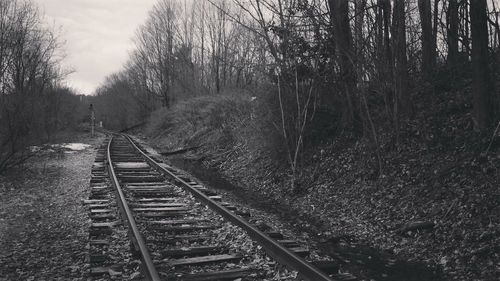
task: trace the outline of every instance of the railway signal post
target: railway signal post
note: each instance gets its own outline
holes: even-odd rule
[[[90,112],[90,119],[91,133],[91,137],[94,137],[95,118],[95,112],[93,106],[93,104],[90,104],[89,108]]]

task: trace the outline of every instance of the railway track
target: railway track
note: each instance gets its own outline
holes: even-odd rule
[[[118,225],[127,230],[134,256],[140,258],[141,278],[149,280],[270,280],[276,275],[265,261],[267,256],[297,273],[298,279],[317,281],[333,280],[326,272],[332,273],[336,271],[336,265],[326,262],[316,263],[322,270],[302,258],[309,252],[295,241],[286,239],[279,232],[260,229],[250,223],[249,214],[238,210],[236,206],[223,202],[221,197],[178,170],[167,165],[144,150],[128,136],[123,134],[110,137],[100,149],[92,170],[91,189],[91,196],[85,203],[89,205],[92,222],[90,233],[90,253],[91,273],[96,276],[109,273],[110,269],[106,264],[106,252],[109,248],[114,226]]]

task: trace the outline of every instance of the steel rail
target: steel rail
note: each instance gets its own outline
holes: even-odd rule
[[[118,202],[124,218],[127,222],[129,231],[128,232],[130,236],[135,249],[137,251],[140,253],[141,260],[142,262],[143,272],[146,276],[146,280],[153,281],[161,281],[161,280],[152,260],[151,256],[147,247],[145,241],[138,228],[136,224],[135,220],[129,207],[114,170],[113,163],[111,157],[111,144],[113,140],[113,135],[108,143],[107,150],[107,160],[109,167],[109,174],[111,179],[119,198]]]
[[[183,188],[191,193],[195,197],[231,222],[245,230],[255,241],[259,243],[270,256],[280,263],[298,271],[299,277],[311,281],[332,281],[332,279],[327,275],[274,240],[267,235],[251,225],[246,221],[219,204],[200,191],[190,185],[185,181],[162,166],[150,157],[141,149],[134,142],[128,135],[122,134],[142,155],[150,164],[169,176],[173,178],[179,183],[181,183]]]

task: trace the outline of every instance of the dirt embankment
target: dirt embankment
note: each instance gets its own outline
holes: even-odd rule
[[[201,162],[239,188],[238,193],[251,197],[261,205],[293,220],[296,227],[327,241],[325,246],[334,250],[359,244],[370,246],[407,260],[424,262],[445,272],[445,280],[498,280],[500,276],[500,199],[499,189],[500,147],[496,136],[475,134],[471,129],[470,108],[455,98],[456,93],[444,93],[438,101],[416,103],[416,117],[402,133],[403,139],[396,149],[389,135],[390,129],[378,131],[381,147],[383,170],[379,176],[373,145],[369,141],[340,135],[309,148],[300,180],[301,192],[291,190],[286,165],[277,161],[265,145],[256,145],[266,137],[254,119],[254,106],[246,98],[224,97],[220,99],[213,97],[188,102],[155,116],[146,131],[150,141],[164,151],[174,151],[182,148],[202,146],[186,153],[184,157]]]
[[[103,141],[102,137],[91,139],[84,135],[79,135],[77,139],[84,144],[65,144],[54,146],[46,146],[39,151],[39,155],[30,159],[21,167],[15,168],[0,176],[0,252],[0,280],[85,280],[85,272],[87,267],[85,259],[88,254],[86,247],[88,239],[88,214],[81,201],[88,197],[90,170],[96,154],[95,148]]]

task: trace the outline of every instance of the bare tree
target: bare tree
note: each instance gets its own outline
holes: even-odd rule
[[[436,39],[435,41],[436,34],[433,28],[431,0],[419,0],[418,5],[421,23],[422,33],[422,58],[421,69],[424,74],[427,78],[432,77],[432,73],[434,72],[436,60]],[[437,9],[433,12],[437,17]],[[439,1],[435,0],[434,2],[436,3]],[[438,25],[433,25],[436,27]]]
[[[400,118],[406,119],[408,117],[410,109],[410,103],[407,85],[408,81],[408,77],[406,45],[405,2],[403,1],[395,1],[392,22],[392,37],[393,63],[394,63],[393,70],[394,87],[393,112],[393,117],[396,139],[399,140]]]
[[[479,4],[466,0],[435,1],[427,0],[410,1],[370,0],[349,1],[345,0],[213,0],[199,1],[161,0],[154,8],[145,24],[137,33],[137,48],[132,54],[125,71],[135,98],[149,105],[144,111],[156,109],[158,104],[169,105],[198,95],[226,93],[234,89],[240,90],[250,85],[255,94],[264,96],[269,105],[272,122],[286,150],[284,154],[292,171],[293,182],[300,172],[302,152],[308,140],[308,129],[317,129],[318,123],[314,118],[317,109],[331,115],[331,127],[348,131],[359,137],[368,137],[375,145],[380,168],[382,139],[377,137],[379,124],[391,124],[393,141],[401,142],[400,133],[413,117],[411,96],[421,87],[414,87],[419,72],[432,84],[448,68],[441,68],[446,58],[453,69],[461,62],[467,67],[471,50],[471,21],[478,23],[477,13],[472,16],[469,8]],[[498,36],[498,13],[491,13],[485,35],[473,26],[473,62],[486,65],[489,39],[494,46]],[[255,86],[261,84],[275,90],[259,91]],[[109,87],[119,87],[119,83],[111,83]]]
[[[332,20],[335,41],[338,53],[339,53],[342,82],[342,91],[344,95],[346,113],[342,115],[346,118],[346,123],[355,128],[355,130],[360,131],[360,124],[359,111],[356,107],[357,100],[356,81],[356,74],[355,70],[354,57],[352,33],[350,27],[348,9],[348,2],[341,0],[328,0],[331,22]]]
[[[492,88],[489,63],[487,16],[487,5],[486,0],[475,0],[470,3],[471,30],[472,40],[472,57],[473,79],[473,110],[474,126],[476,130],[483,130],[492,124],[496,102],[492,95]]]
[[[458,35],[459,20],[458,16],[459,6],[457,0],[450,0],[448,5],[447,16],[447,31],[448,39],[447,44],[448,42],[448,56],[447,58],[448,62],[453,68],[456,67],[458,60],[458,39],[459,33]]]
[[[34,136],[39,136],[43,131],[44,125],[39,118],[35,118],[35,114],[43,114],[43,106],[44,93],[50,86],[56,84],[61,74],[58,67],[59,57],[55,54],[59,46],[53,33],[43,27],[37,7],[31,1],[22,1],[6,0],[0,2],[0,171],[12,164],[24,159],[19,153],[32,141]]]

